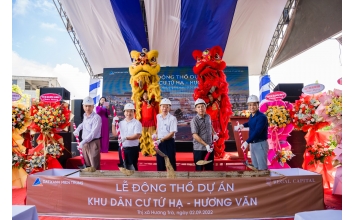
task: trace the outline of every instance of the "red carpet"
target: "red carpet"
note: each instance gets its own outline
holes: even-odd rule
[[[243,164],[241,160],[237,159],[229,159],[230,157],[234,158],[237,156],[237,152],[231,153],[226,153],[225,159],[214,159],[214,170],[217,171],[245,170],[247,168]],[[193,161],[193,154],[190,152],[176,152],[177,171],[195,171],[195,165]],[[118,152],[116,151],[111,151],[107,153],[101,153],[101,170],[118,170],[117,164],[119,163]],[[143,156],[140,152],[138,166],[139,171],[157,171],[156,164],[156,160],[155,156]],[[77,169],[77,166],[82,165],[81,163],[80,156],[76,156],[67,160],[66,164],[66,168],[71,169]],[[250,156],[248,159],[250,160]]]

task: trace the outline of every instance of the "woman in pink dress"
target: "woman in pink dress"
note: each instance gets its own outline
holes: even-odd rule
[[[96,108],[96,113],[101,116],[102,121],[101,134],[101,153],[108,153],[109,147],[109,123],[108,116],[110,115],[109,104],[107,106],[107,101],[105,97],[101,97],[98,105]]]

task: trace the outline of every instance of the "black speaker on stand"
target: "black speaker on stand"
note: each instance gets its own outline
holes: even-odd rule
[[[70,109],[71,107],[71,112],[74,116],[71,122],[70,131],[73,133],[75,129],[73,127],[73,123],[75,123],[76,127],[80,124],[82,123],[83,119],[84,110],[82,105],[83,99],[73,99],[75,100],[71,100],[71,104]],[[77,142],[76,138],[72,133],[71,140],[72,144],[71,145],[71,153],[73,157],[78,156],[79,154],[79,152],[77,148]],[[79,134],[79,140],[82,141],[82,129]]]
[[[283,100],[283,101],[287,101],[294,104],[295,100],[298,100],[302,93],[302,89],[304,86],[304,84],[302,83],[289,83],[287,84],[279,84],[273,89],[274,93],[276,91],[281,91],[286,93],[287,95]]]

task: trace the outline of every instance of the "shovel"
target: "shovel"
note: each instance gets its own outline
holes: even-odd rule
[[[154,150],[162,157],[167,157],[167,155],[162,152],[163,151],[160,151],[158,147],[155,147]]]
[[[208,152],[205,157],[204,160],[200,160],[195,164],[200,165],[205,165],[210,163],[214,160],[208,160],[210,153],[211,152]],[[213,145],[212,148],[210,149],[213,149]]]
[[[162,158],[163,157],[165,161],[165,164],[167,172],[167,177],[170,178],[176,178],[175,172],[173,168],[167,155],[165,154],[160,150],[159,151],[158,145],[155,145],[154,149],[158,155],[159,154]],[[153,140],[155,141],[154,138]]]
[[[119,170],[126,175],[129,176],[133,174],[135,169],[134,170],[134,166],[131,164],[130,164],[128,169],[126,164],[125,157],[124,147],[121,146],[122,155],[123,163],[123,167],[119,167],[118,165]]]
[[[204,160],[200,160],[195,164],[200,165],[205,165],[213,161],[214,160],[208,160],[210,153],[211,152],[208,152],[205,157]],[[214,146],[214,145],[216,141],[217,140],[213,140],[213,142],[211,148],[212,150]]]
[[[250,164],[249,164],[245,150],[247,150],[242,148],[243,154],[245,161],[243,162],[245,166],[246,166],[250,169],[256,171],[258,171],[255,167]],[[241,147],[243,143],[244,143],[241,131],[241,130],[239,127],[238,131],[241,143]],[[239,125],[239,122],[237,122],[237,125]]]

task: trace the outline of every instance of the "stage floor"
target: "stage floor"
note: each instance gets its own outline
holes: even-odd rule
[[[224,158],[214,160],[214,170],[217,171],[243,170],[245,170],[248,168],[242,163],[243,161],[238,156],[238,152],[227,152]],[[193,152],[176,152],[176,159],[177,171],[195,171],[195,165],[193,159]],[[101,170],[118,170],[117,164],[119,163],[118,152],[116,151],[110,151],[107,153],[101,153]],[[140,152],[139,154],[138,167],[139,171],[156,171],[156,160],[155,156],[143,156]],[[80,156],[75,156],[77,157],[69,158],[66,162],[66,169],[77,169],[81,164]],[[249,153],[248,157],[248,161],[251,162]]]

